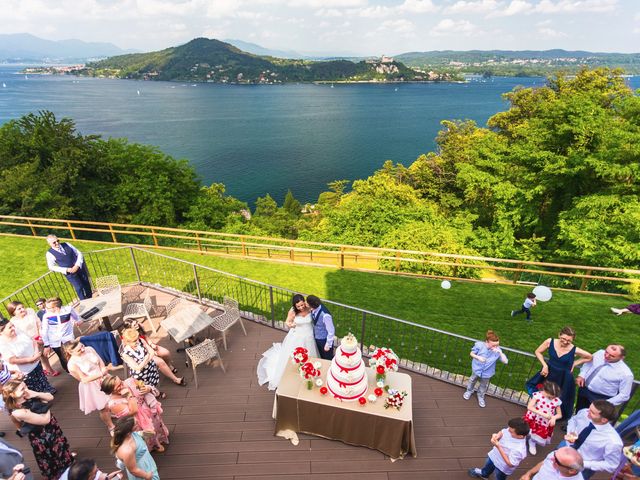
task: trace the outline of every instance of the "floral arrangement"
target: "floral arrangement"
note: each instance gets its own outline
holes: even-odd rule
[[[312,389],[315,382],[315,378],[320,376],[321,373],[318,364],[315,365],[311,362],[307,362],[299,364],[299,373],[301,377],[307,381],[307,387],[310,391]]]
[[[366,398],[362,397],[361,396],[358,400],[359,404],[362,406],[364,406],[367,402]]]
[[[404,402],[405,397],[408,395],[406,391],[399,392],[398,390],[392,389],[388,389],[388,396],[385,400],[384,408],[386,409],[392,407],[400,410]]]
[[[393,371],[394,372],[398,370],[398,357],[391,349],[384,347],[377,348],[373,347],[369,347],[374,351],[370,358],[370,366],[375,368],[376,372],[376,380],[379,382],[385,380],[387,372]]]
[[[328,388],[326,386],[322,386],[319,391],[320,391],[320,394],[325,395],[328,393]]]
[[[298,365],[306,363],[308,360],[308,351],[306,348],[302,347],[297,347],[292,353],[292,359],[293,363]]]

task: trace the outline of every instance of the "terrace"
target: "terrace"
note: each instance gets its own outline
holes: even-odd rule
[[[214,309],[226,294],[239,300],[248,333],[244,336],[239,326],[232,328],[228,339],[229,351],[221,350],[227,373],[218,368],[198,367],[199,389],[194,387],[192,371],[183,366],[184,353],[174,353],[175,362],[190,383],[185,389],[163,381],[162,386],[169,396],[163,402],[165,420],[171,431],[171,444],[164,454],[154,454],[162,478],[327,478],[351,478],[355,474],[364,474],[370,479],[467,478],[467,468],[481,465],[489,448],[489,436],[506,425],[509,418],[522,415],[526,396],[521,390],[525,380],[536,370],[537,362],[530,354],[505,348],[510,360],[508,368],[500,367],[491,387],[487,408],[479,410],[474,398],[467,402],[462,399],[462,385],[469,367],[468,352],[473,339],[340,304],[327,302],[334,316],[339,336],[352,330],[364,344],[385,344],[400,354],[403,370],[411,375],[413,383],[413,416],[418,457],[392,462],[380,452],[308,435],[300,435],[299,446],[274,436],[273,393],[257,385],[256,366],[262,352],[285,336],[282,326],[292,292],[142,249],[122,247],[85,254],[93,276],[117,275],[126,294],[128,286],[140,284],[150,289],[155,305],[166,305],[174,296]],[[94,457],[103,471],[112,471],[114,461],[109,452],[109,436],[97,415],[84,416],[78,409],[77,384],[70,376],[62,375],[51,380],[58,390],[53,411],[78,455]],[[68,303],[75,294],[60,275],[46,274],[3,301],[17,299],[31,305],[37,297],[58,294]],[[7,440],[23,450],[30,466],[36,467],[28,442],[8,432]],[[162,328],[151,337],[174,352],[177,346]],[[527,458],[515,476],[543,458],[540,452],[536,458]],[[0,421],[0,430],[14,432],[4,415]],[[627,408],[632,411],[638,408],[638,394]]]

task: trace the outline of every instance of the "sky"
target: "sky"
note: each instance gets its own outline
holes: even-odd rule
[[[640,0],[0,0],[0,33],[28,33],[51,40],[75,38],[87,41],[111,42],[122,48],[150,51],[182,44],[196,37],[243,40],[269,48],[294,51],[305,54],[392,55],[410,51],[490,49],[521,50],[542,50],[556,48],[605,52],[640,52]]]

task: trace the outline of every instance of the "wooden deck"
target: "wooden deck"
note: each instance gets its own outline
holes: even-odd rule
[[[301,434],[299,445],[293,446],[289,441],[273,436],[274,424],[272,417],[273,393],[257,384],[256,366],[262,352],[284,337],[283,332],[245,320],[248,336],[244,337],[239,326],[231,327],[228,352],[223,352],[227,374],[219,368],[200,366],[197,371],[201,387],[196,390],[191,370],[185,367],[184,353],[173,353],[176,365],[189,382],[187,387],[176,386],[163,378],[160,386],[169,396],[163,403],[165,421],[171,432],[171,444],[163,454],[154,454],[162,479],[206,478],[286,480],[309,479],[353,479],[355,473],[368,480],[467,479],[467,468],[482,465],[490,447],[489,436],[504,427],[509,419],[525,413],[522,407],[492,398],[487,398],[487,407],[480,410],[474,397],[468,402],[462,398],[463,390],[459,387],[413,373],[413,407],[418,457],[393,462],[377,451]],[[85,417],[78,409],[77,382],[65,374],[50,380],[58,389],[53,410],[73,448],[82,457],[94,457],[102,470],[108,472],[114,469],[114,460],[109,451],[109,435],[95,412]],[[28,441],[17,437],[6,416],[2,416],[0,429],[7,432],[5,439],[21,449],[33,471],[38,472]],[[161,328],[155,338],[174,352],[177,346]],[[540,451],[536,457],[525,459],[520,472],[544,458]],[[520,478],[517,471],[512,478]]]

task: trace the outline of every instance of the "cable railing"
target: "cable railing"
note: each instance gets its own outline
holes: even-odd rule
[[[547,285],[559,290],[580,291],[590,293],[625,294],[629,285],[640,282],[640,270],[634,269],[528,261],[477,256],[340,244],[176,228],[91,221],[0,215],[0,235],[41,236],[51,233],[73,240],[139,246],[151,246],[157,249],[193,252],[210,255],[237,257],[275,262],[284,262],[312,266],[330,266],[342,269],[478,281],[506,284]]]
[[[284,330],[284,320],[290,307],[292,294],[299,292],[243,277],[138,247],[116,247],[84,254],[92,276],[117,275],[121,284],[140,283],[209,305],[222,304],[224,295],[237,299],[246,318]],[[462,386],[466,384],[470,370],[469,352],[476,339],[329,300],[325,300],[334,320],[337,336],[341,337],[351,332],[357,335],[366,356],[374,346],[385,346],[393,349],[400,356],[400,367],[431,377]],[[525,383],[540,367],[538,360],[530,353],[507,347],[502,347],[509,360],[507,366],[499,363],[487,394],[520,404],[526,404],[529,397],[524,388]],[[49,272],[0,301],[4,305],[13,299],[32,306],[39,297],[60,296],[66,304],[75,299],[75,292],[61,275]],[[636,393],[639,382],[634,382],[634,393],[625,408],[634,411],[640,407],[640,394]]]

